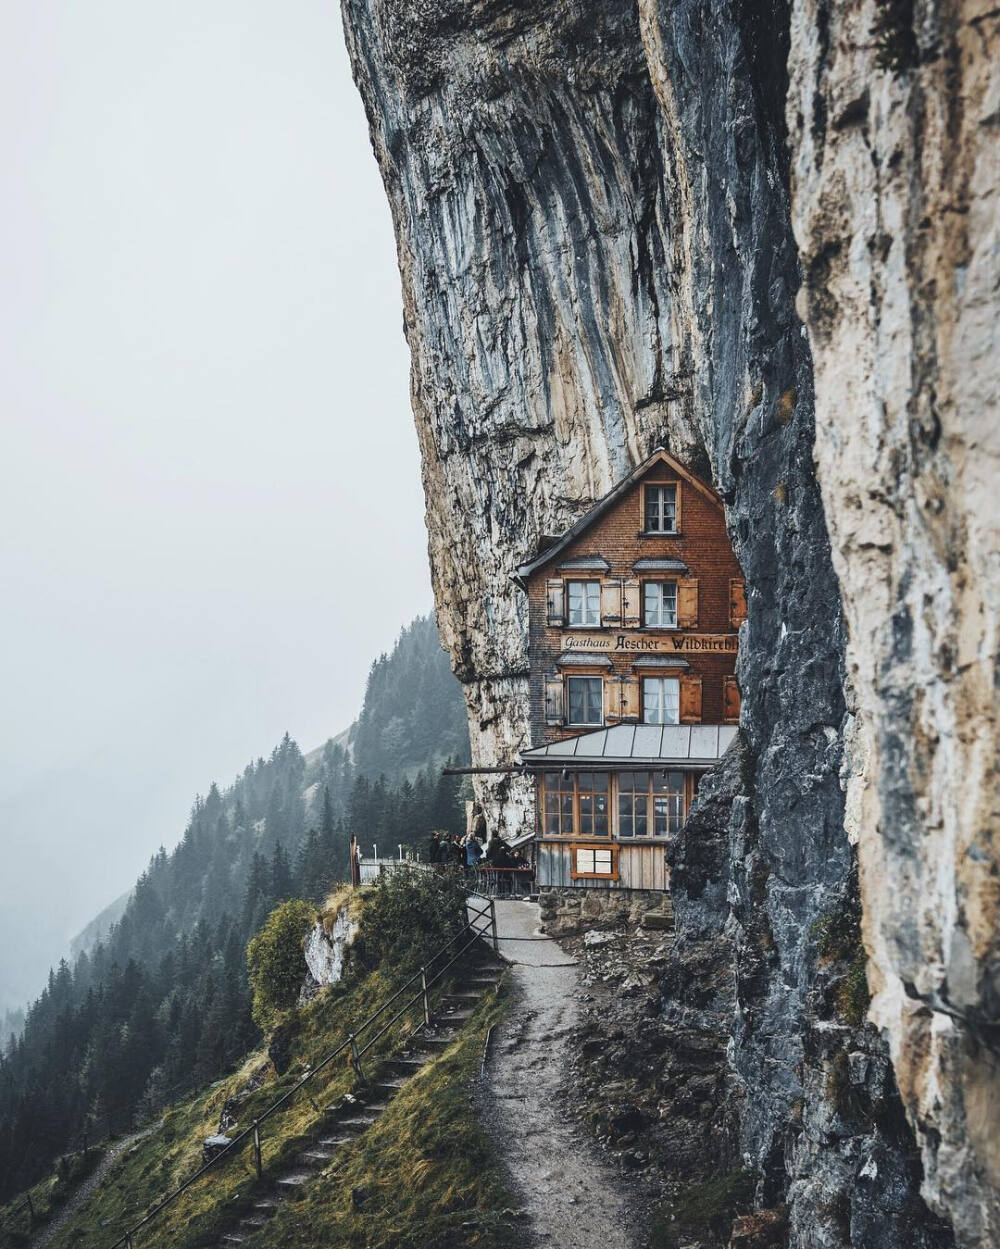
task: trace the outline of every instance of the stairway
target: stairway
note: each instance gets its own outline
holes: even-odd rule
[[[440,1000],[428,1024],[424,1024],[409,1040],[407,1048],[381,1064],[378,1077],[358,1090],[358,1095],[327,1109],[328,1118],[319,1137],[278,1174],[261,1184],[262,1194],[228,1232],[221,1234],[216,1243],[217,1249],[223,1249],[242,1244],[264,1228],[283,1202],[315,1178],[317,1174],[328,1166],[342,1147],[353,1142],[377,1121],[407,1082],[454,1041],[484,993],[498,984],[505,966],[491,957],[473,961],[465,971],[458,989]]]

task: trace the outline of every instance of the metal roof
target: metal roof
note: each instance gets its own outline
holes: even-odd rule
[[[643,557],[636,560],[632,565],[633,571],[667,571],[688,572],[688,566],[681,560],[666,558]]]
[[[595,652],[566,650],[560,653],[556,659],[556,665],[560,667],[570,666],[612,668],[612,661],[608,655]]]
[[[519,760],[528,765],[542,766],[575,763],[605,764],[624,763],[656,765],[673,764],[696,764],[709,766],[719,761],[739,731],[735,725],[657,725],[639,724],[612,726],[519,752]]]
[[[625,494],[657,462],[665,463],[719,507],[723,506],[721,500],[712,487],[697,477],[687,468],[675,459],[662,447],[658,447],[647,458],[581,517],[555,542],[545,547],[532,558],[517,567],[515,577],[523,586],[524,580],[539,568],[549,563],[613,504]]]
[[[559,571],[586,570],[592,570],[606,572],[610,570],[610,565],[604,557],[598,554],[576,556],[561,563],[557,566]]]

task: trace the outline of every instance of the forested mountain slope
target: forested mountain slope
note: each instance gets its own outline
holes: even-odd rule
[[[351,831],[365,843],[422,842],[431,827],[460,828],[465,820],[455,780],[440,775],[440,742],[448,741],[459,755],[469,750],[461,735],[465,706],[439,645],[433,620],[427,616],[404,630],[394,652],[373,664],[360,723],[366,725],[360,752],[332,741],[306,759],[288,733],[267,758],[257,758],[226,789],[214,784],[195,803],[179,845],[170,853],[161,848],[135,886],[124,912],[102,940],[51,972],[47,986],[29,1010],[22,1035],[7,1044],[0,1087],[0,1197],[20,1189],[43,1173],[57,1155],[89,1139],[121,1131],[183,1090],[223,1074],[259,1037],[250,1017],[244,953],[247,942],[277,901],[294,896],[317,899],[346,874]],[[377,728],[393,704],[402,709],[392,736],[415,776],[395,786],[371,766],[387,756]]]

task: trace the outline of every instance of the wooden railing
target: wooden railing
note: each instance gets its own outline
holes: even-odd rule
[[[494,951],[498,954],[498,941],[494,900],[474,894],[467,902],[471,908],[473,900],[483,903],[482,909],[474,909],[473,918],[448,942],[437,950],[418,971],[357,1029],[291,1088],[267,1107],[253,1122],[176,1189],[163,1199],[141,1219],[119,1236],[109,1249],[134,1249],[136,1236],[195,1183],[224,1159],[236,1155],[249,1141],[253,1143],[255,1170],[259,1180],[263,1175],[261,1148],[261,1126],[337,1058],[349,1050],[351,1064],[361,1080],[365,1081],[361,1058],[416,1004],[420,1002],[425,1022],[430,1020],[430,991],[472,946],[489,934]],[[379,1030],[360,1043],[362,1037],[418,980],[420,986]],[[471,932],[470,937],[445,964],[430,974],[435,963]]]

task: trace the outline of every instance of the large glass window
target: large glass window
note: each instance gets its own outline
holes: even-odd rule
[[[684,774],[678,771],[653,772],[652,777],[653,827],[655,836],[664,836],[671,835],[679,831],[684,821]]]
[[[581,772],[577,774],[579,814],[579,826],[575,831],[579,836],[609,836],[609,772]]]
[[[672,484],[645,487],[645,531],[655,533],[667,533],[676,532],[677,510],[677,485]]]
[[[677,624],[677,582],[671,581],[644,582],[644,625],[651,627],[664,627],[675,628]]]
[[[649,724],[679,724],[679,682],[677,678],[645,677],[642,681],[643,707],[643,722]]]
[[[544,779],[543,835],[551,836],[608,837],[610,832],[609,813],[609,788],[610,774],[606,772],[582,772],[576,773],[546,772]]]
[[[603,679],[599,677],[568,677],[567,682],[569,715],[568,720],[569,725],[599,725],[603,723]]]
[[[618,802],[619,808],[618,831],[620,837],[647,836],[650,775],[647,771],[641,772],[627,772],[618,774]]]
[[[544,775],[545,793],[544,797],[543,830],[545,836],[568,836],[573,834],[575,787],[572,776],[565,776],[559,772],[549,772]]]
[[[678,771],[654,772],[639,771],[618,773],[618,835],[622,838],[653,836],[663,837],[675,834],[681,829],[685,816],[685,797],[684,774]]]
[[[578,626],[600,626],[600,581],[568,581],[567,586],[568,612],[568,624]]]

